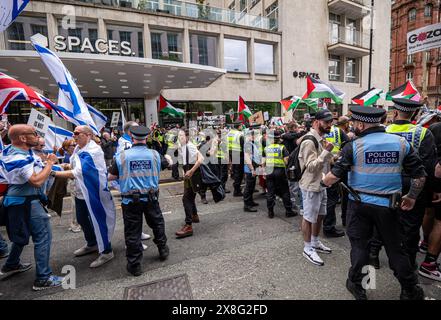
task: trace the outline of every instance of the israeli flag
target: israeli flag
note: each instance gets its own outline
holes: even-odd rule
[[[55,146],[57,149],[60,148],[65,140],[74,138],[73,137],[73,133],[72,132],[61,127],[60,127],[53,125],[49,125],[47,131],[45,135],[45,144],[47,149],[50,150],[54,150]]]
[[[87,104],[88,109],[93,119],[98,130],[99,131],[101,131],[102,128],[104,128],[107,122],[107,117],[102,113],[93,107],[91,105]]]
[[[28,179],[24,176],[23,172],[28,172],[34,170],[34,165],[36,168],[36,173],[40,172],[41,170],[35,162],[34,156],[31,150],[26,154],[11,154],[11,145],[2,150],[2,156],[0,162],[0,174],[1,178],[3,178],[1,183],[5,182],[5,180],[10,184],[22,184],[26,183]]]
[[[88,208],[94,229],[100,253],[109,247],[115,228],[116,212],[111,193],[107,186],[107,171],[104,158],[104,154],[101,148],[92,139],[85,147],[81,149],[77,146],[70,160],[73,174],[79,187],[80,187]]]
[[[0,3],[0,33],[6,30],[11,23],[15,20],[24,9],[30,0],[2,0]]]
[[[59,86],[58,103],[57,101],[58,107],[66,116],[68,121],[69,121],[76,125],[86,125],[90,127],[96,135],[100,135],[99,131],[79,90],[71,74],[56,54],[50,50],[38,44],[38,34],[30,38],[33,45],[51,74]]]

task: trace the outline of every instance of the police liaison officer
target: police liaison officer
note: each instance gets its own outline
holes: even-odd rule
[[[431,199],[426,198],[432,195],[429,189],[432,187],[434,180],[434,169],[437,159],[435,140],[431,132],[427,129],[421,126],[413,125],[410,121],[412,116],[423,104],[406,99],[394,99],[393,123],[386,128],[386,132],[403,137],[409,142],[418,154],[422,161],[427,175],[427,179],[424,190],[420,194],[413,209],[408,211],[399,210],[400,220],[404,237],[404,248],[409,257],[411,265],[416,268],[416,255],[418,250],[419,234],[423,219],[426,205],[430,203]],[[374,266],[379,269],[379,260],[378,258],[382,243],[381,239],[375,231],[374,237],[370,242],[370,263]],[[406,194],[410,187],[410,177],[406,174],[402,175],[403,187],[402,193]]]
[[[424,187],[426,173],[421,160],[410,144],[402,137],[386,133],[384,128],[380,126],[381,117],[385,114],[384,110],[371,107],[354,106],[350,108],[358,139],[346,144],[342,149],[341,156],[337,161],[331,171],[322,181],[323,186],[331,186],[348,172],[348,185],[352,188],[349,198],[347,217],[347,232],[351,245],[351,266],[346,284],[347,289],[353,294],[356,299],[363,300],[367,299],[366,290],[362,282],[369,257],[368,242],[372,235],[372,230],[375,225],[384,243],[389,260],[389,264],[401,285],[401,299],[424,299],[424,292],[418,285],[418,279],[402,246],[402,242],[397,207],[404,211],[408,211],[412,209],[418,196]],[[411,184],[409,191],[400,201],[398,195],[402,191],[401,171],[403,170],[410,176]]]
[[[147,148],[146,140],[149,133],[149,129],[143,126],[133,126],[129,129],[133,140],[133,146],[129,149],[121,151],[116,157],[115,161],[109,170],[109,180],[113,180],[118,179],[120,184],[122,199],[122,207],[126,248],[127,266],[127,271],[133,275],[138,276],[142,274],[141,267],[141,262],[143,255],[143,250],[141,240],[143,214],[148,225],[153,230],[154,236],[154,242],[158,247],[160,261],[165,260],[169,254],[169,249],[166,243],[165,226],[164,219],[158,202],[159,190],[159,176],[161,169],[165,169],[172,163],[171,159],[167,154],[164,158],[157,151]]]

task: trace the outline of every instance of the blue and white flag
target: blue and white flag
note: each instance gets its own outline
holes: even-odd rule
[[[100,135],[99,131],[79,90],[71,74],[56,54],[50,50],[38,44],[38,38],[32,37],[30,38],[33,45],[36,50],[49,71],[59,86],[59,91],[57,105],[58,109],[68,118],[66,119],[76,125],[86,125],[92,128],[95,134]]]
[[[0,3],[0,32],[5,31],[8,27],[19,15],[24,9],[30,0],[2,0]]]
[[[33,153],[30,149],[26,154],[22,153],[16,153],[10,144],[2,151],[2,155],[0,159],[0,183],[17,184],[22,184],[26,183],[34,172],[34,167],[37,174],[42,170],[36,161]]]
[[[107,170],[102,149],[92,140],[86,146],[81,149],[77,145],[70,159],[70,163],[72,168],[72,172],[86,202],[91,218],[100,253],[107,249],[109,246],[114,232],[116,216],[116,212],[111,193],[107,186]]]
[[[53,151],[55,147],[60,149],[62,145],[65,140],[74,138],[73,137],[73,133],[72,132],[61,127],[60,127],[53,125],[49,125],[46,133],[44,139],[45,137],[45,145],[47,149]]]
[[[87,104],[88,109],[93,119],[98,130],[99,132],[106,125],[107,121],[107,117],[102,113],[93,107],[91,105]]]

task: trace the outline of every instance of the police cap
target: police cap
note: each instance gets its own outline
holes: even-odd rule
[[[398,98],[391,100],[395,103],[394,108],[399,111],[408,113],[412,113],[419,109],[423,104],[420,103],[416,101],[409,100],[407,99]]]
[[[137,140],[145,140],[150,133],[150,131],[147,127],[143,126],[132,126],[130,129],[130,133],[131,133],[133,138]]]
[[[368,123],[380,123],[382,119],[386,112],[385,110],[378,108],[371,107],[367,106],[351,106],[350,110],[352,114],[351,119],[355,121],[358,121]]]

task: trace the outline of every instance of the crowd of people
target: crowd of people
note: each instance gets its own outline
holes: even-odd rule
[[[336,118],[328,109],[321,109],[306,123],[299,124],[295,120],[283,125],[262,125],[248,126],[238,122],[227,128],[148,128],[133,122],[125,123],[121,137],[106,129],[98,138],[88,126],[76,126],[73,139],[64,141],[60,149],[53,153],[44,152],[45,145],[32,126],[17,124],[2,132],[6,146],[0,158],[0,173],[7,188],[4,192],[0,221],[6,227],[11,247],[0,235],[0,258],[7,258],[1,269],[1,278],[29,270],[32,265],[20,262],[21,252],[32,236],[36,269],[35,291],[60,286],[63,279],[52,274],[49,264],[51,244],[51,228],[46,206],[61,215],[64,196],[70,193],[74,212],[70,227],[71,232],[83,232],[86,244],[74,252],[75,256],[99,253],[89,267],[97,268],[113,259],[112,240],[116,212],[108,184],[118,189],[121,195],[128,272],[136,277],[142,274],[143,241],[151,236],[142,231],[144,218],[150,228],[161,260],[167,259],[169,252],[164,220],[159,203],[160,170],[171,170],[173,179],[184,180],[182,200],[185,214],[183,226],[174,233],[179,240],[194,235],[193,224],[200,222],[196,200],[199,194],[202,204],[208,204],[206,193],[211,190],[216,203],[228,194],[243,199],[244,212],[257,212],[259,204],[253,199],[259,185],[266,197],[266,210],[269,220],[278,215],[276,203],[279,196],[287,217],[301,216],[303,237],[302,254],[312,265],[325,266],[319,254],[331,254],[332,250],[319,235],[329,238],[345,236],[345,231],[337,228],[337,206],[341,204],[341,221],[351,244],[351,263],[346,286],[356,299],[368,299],[362,283],[364,265],[370,265],[380,269],[379,254],[381,247],[385,247],[390,266],[401,285],[401,299],[423,299],[425,294],[419,285],[416,270],[420,275],[441,282],[441,273],[437,262],[441,246],[441,115],[427,108],[420,112],[422,104],[402,99],[394,99],[393,119],[388,119],[384,109],[371,107],[350,107],[350,114]],[[417,265],[417,251],[425,253],[424,261]],[[227,186],[229,176],[233,180],[231,192]],[[420,228],[425,236],[420,240]]]

